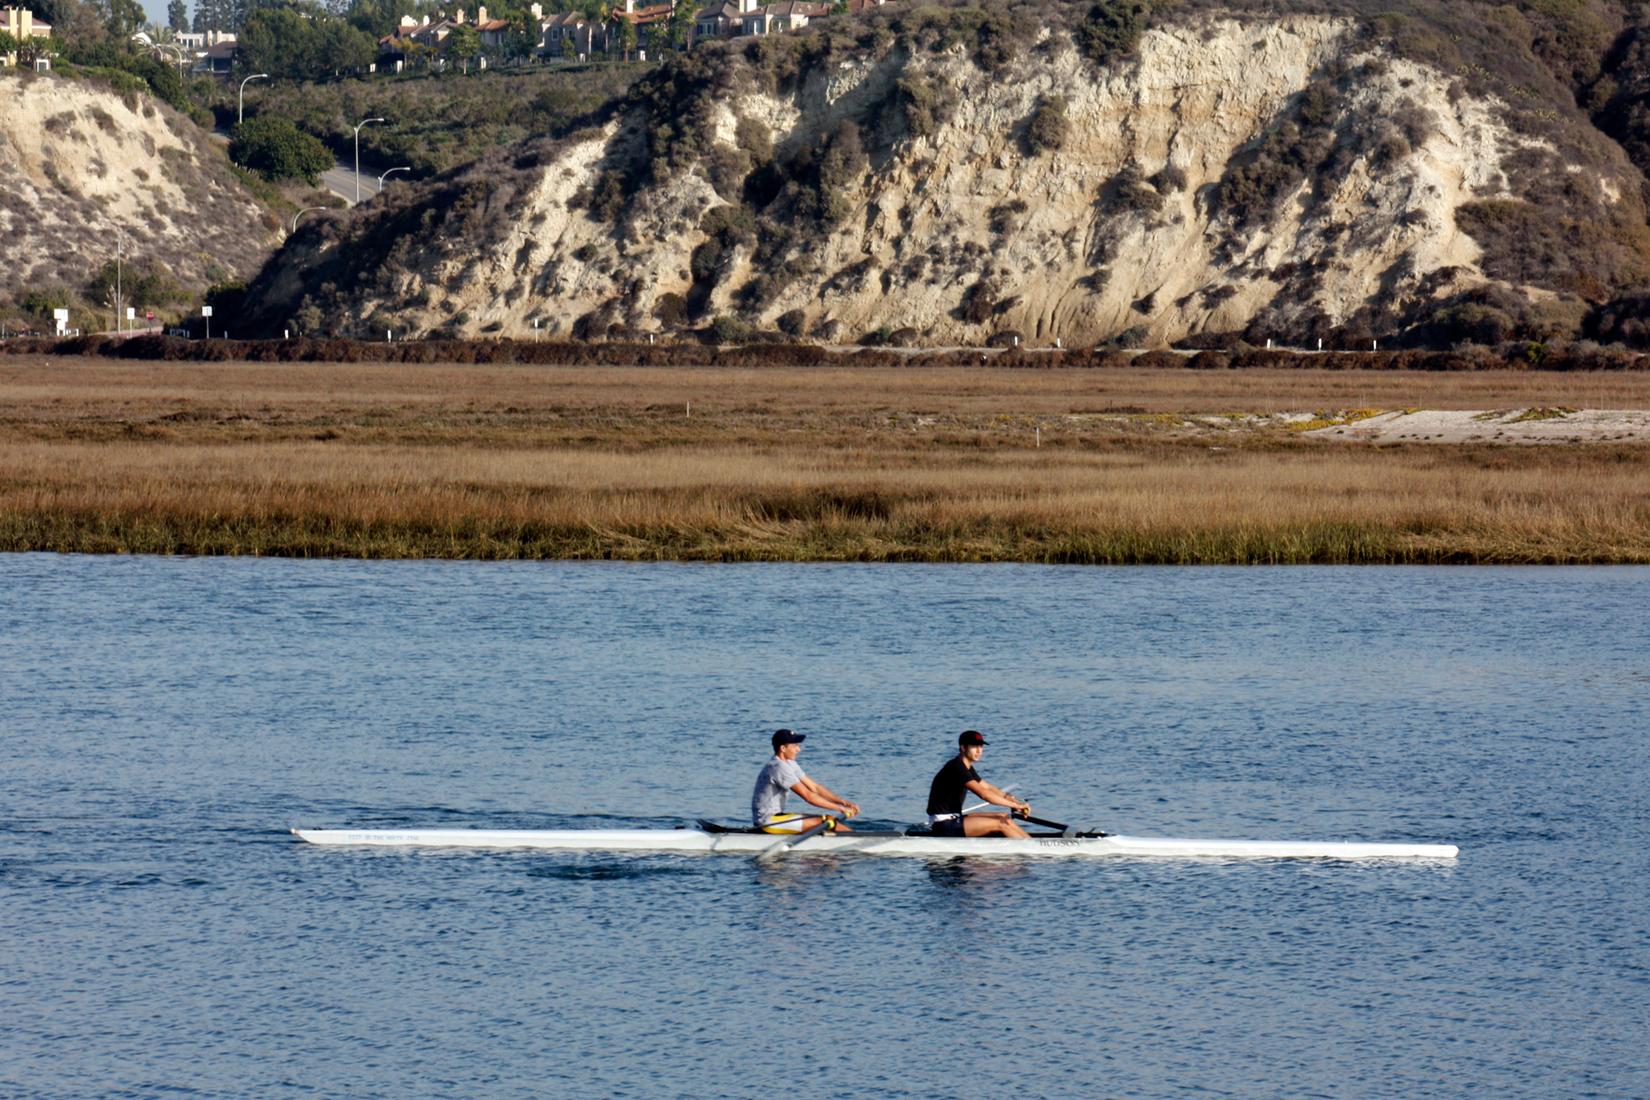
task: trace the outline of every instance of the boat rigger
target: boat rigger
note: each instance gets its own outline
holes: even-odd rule
[[[936,836],[925,830],[879,832],[823,833],[797,841],[789,850],[794,854],[910,856],[1207,858],[1218,859],[1446,860],[1458,857],[1458,847],[1447,844],[1156,838],[1070,831],[1031,835],[1027,838]],[[465,848],[613,852],[728,853],[758,855],[773,848],[776,836],[751,830],[729,829],[703,822],[696,828],[609,830],[354,829],[291,829],[292,834],[311,844],[334,846]]]

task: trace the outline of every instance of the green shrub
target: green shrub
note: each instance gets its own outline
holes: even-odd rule
[[[1068,136],[1069,124],[1066,113],[1067,103],[1063,97],[1053,96],[1044,99],[1033,112],[1026,125],[1025,144],[1028,153],[1033,156],[1048,152],[1058,151],[1064,144]]]
[[[1016,199],[992,207],[988,213],[990,231],[997,236],[1006,235],[1013,227],[1016,219],[1030,208],[1024,200]]]
[[[794,338],[801,338],[806,328],[806,313],[800,309],[792,309],[780,315],[777,321],[778,328],[786,334]]]
[[[896,99],[906,133],[913,138],[931,135],[947,120],[953,99],[941,95],[934,83],[921,74],[908,72],[896,82]]]
[[[1151,10],[1149,4],[1124,0],[1097,4],[1089,9],[1088,18],[1073,29],[1073,39],[1079,50],[1096,65],[1103,68],[1132,53],[1146,27]]]
[[[1242,154],[1234,159],[1214,190],[1214,205],[1241,227],[1256,225],[1269,217],[1279,203],[1320,167],[1332,150],[1331,128],[1339,116],[1339,98],[1333,85],[1321,79],[1308,86],[1295,99],[1291,115],[1270,128]]]
[[[993,315],[997,302],[997,290],[989,280],[981,279],[967,289],[955,314],[959,319],[972,324],[982,324]]]
[[[683,325],[687,319],[687,304],[684,296],[674,293],[666,293],[659,296],[654,305],[654,315],[662,324],[673,327]]]
[[[259,114],[233,128],[229,154],[234,162],[257,172],[267,180],[301,179],[313,186],[318,182],[320,174],[334,165],[334,158],[319,140],[299,130],[289,119]]]
[[[748,324],[733,317],[719,316],[709,326],[708,333],[713,342],[720,344],[739,344],[749,342],[755,334],[755,330]]]

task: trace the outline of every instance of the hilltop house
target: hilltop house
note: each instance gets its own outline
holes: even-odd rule
[[[545,15],[539,2],[529,5],[529,14],[538,27],[538,42],[533,53],[554,59],[570,54],[585,58],[614,50],[617,25],[628,22],[635,28],[637,45],[646,45],[649,32],[668,28],[677,0],[638,5],[638,0],[622,0],[622,6],[615,3],[610,23],[597,22],[578,10]],[[831,12],[831,4],[804,0],[780,0],[763,6],[756,0],[722,0],[719,4],[695,12],[692,34],[697,39],[794,32]],[[466,12],[460,7],[450,17],[444,12],[420,20],[403,15],[396,31],[379,39],[380,54],[387,60],[404,61],[412,43],[430,52],[441,52],[451,31],[466,23]],[[484,49],[497,50],[505,47],[512,28],[508,20],[489,20],[485,5],[477,8],[474,23]],[[846,0],[846,10],[859,13],[892,0]]]
[[[752,8],[741,14],[741,33],[745,35],[757,35],[794,32],[805,26],[812,19],[830,15],[830,5],[821,3],[808,3],[801,0],[780,0],[778,2]]]
[[[33,39],[50,39],[52,29],[50,25],[34,18],[32,11],[26,8],[6,7],[0,9],[0,28],[20,43]],[[18,53],[0,54],[0,66],[15,66],[18,61]],[[41,67],[38,60],[35,67]]]
[[[447,40],[456,29],[469,23],[477,32],[481,47],[488,51],[499,51],[506,47],[512,26],[508,19],[489,19],[486,6],[477,7],[474,20],[470,22],[463,8],[455,9],[450,17],[444,12],[438,12],[434,20],[426,16],[422,21],[410,16],[401,17],[396,31],[379,39],[379,51],[382,59],[402,62],[416,45],[431,54],[445,51]],[[533,20],[542,21],[542,6],[536,2],[528,9]]]
[[[788,33],[800,30],[811,21],[831,15],[832,4],[826,3],[811,3],[804,0],[780,0],[764,5],[755,0],[722,0],[720,4],[697,11],[694,18],[694,35],[695,39]],[[879,7],[892,0],[847,0],[845,6],[848,13],[858,13]]]
[[[673,0],[639,8],[635,6],[634,0],[625,0],[624,10],[615,13],[615,18],[634,25],[638,46],[645,47],[649,40],[650,33],[663,34],[668,33],[669,24],[675,8]],[[645,59],[645,49],[639,56]]]
[[[174,34],[174,41],[180,46],[188,50],[202,52],[211,47],[225,42],[233,44],[237,41],[235,33],[213,30],[202,32],[181,31]]]
[[[511,25],[507,19],[489,19],[486,6],[478,6],[475,25],[482,48],[488,50],[503,50]]]
[[[742,10],[740,3],[735,0],[724,0],[719,5],[698,11],[694,18],[694,35],[695,39],[730,37],[739,33]]]

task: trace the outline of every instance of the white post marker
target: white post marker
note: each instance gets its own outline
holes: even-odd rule
[[[210,320],[213,314],[213,306],[207,305],[202,307],[201,314],[205,320],[206,329],[205,338],[210,340]]]

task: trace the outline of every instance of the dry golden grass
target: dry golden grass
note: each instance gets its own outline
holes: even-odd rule
[[[1179,414],[1368,408],[1650,407],[1650,378],[1633,375],[1362,375],[1322,372],[791,370],[756,371],[513,367],[138,365],[52,360],[0,363],[0,549],[359,556],[532,557],[1133,562],[1650,561],[1650,446],[1605,445],[1531,448],[1346,446],[1304,439],[1279,427],[1187,428]]]

